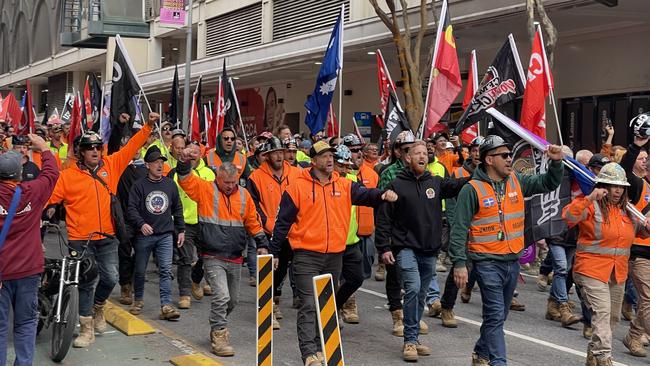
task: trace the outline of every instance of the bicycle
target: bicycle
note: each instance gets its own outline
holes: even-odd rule
[[[79,294],[78,289],[80,274],[95,273],[90,280],[96,276],[96,265],[92,258],[86,258],[85,253],[92,238],[96,236],[115,237],[112,235],[100,232],[90,233],[85,244],[79,249],[71,247],[62,234],[60,228],[56,225],[45,222],[44,226],[55,229],[58,238],[62,259],[46,258],[38,296],[38,306],[39,320],[37,330],[37,335],[44,328],[48,328],[52,324],[51,359],[55,362],[61,362],[67,354],[72,343],[75,328],[78,321]],[[68,248],[68,254],[64,254],[64,246]],[[82,271],[82,264],[85,268]]]

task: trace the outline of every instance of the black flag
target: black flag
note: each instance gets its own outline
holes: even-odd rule
[[[394,143],[400,132],[411,130],[409,122],[405,114],[400,105],[397,97],[392,89],[389,89],[389,96],[385,111],[384,112],[384,116],[385,136],[390,140],[391,144]]]
[[[510,35],[489,67],[472,99],[472,100],[456,125],[454,134],[459,135],[465,129],[485,117],[485,111],[487,108],[499,106],[507,103],[524,94],[525,86],[524,76],[519,57],[512,35]]]
[[[237,105],[236,99],[234,94],[235,90],[231,86],[231,81],[227,75],[226,66],[226,62],[224,58],[222,76],[223,85],[225,117],[224,118],[224,128],[229,127],[235,129],[235,126],[237,126],[238,118]]]
[[[172,86],[169,105],[169,110],[168,117],[169,115],[169,120],[175,128],[179,128],[178,113],[178,98],[179,90],[178,71],[177,64],[175,67],[175,71]]]
[[[60,115],[61,122],[64,124],[70,124],[71,122],[72,111],[74,106],[74,95],[72,94],[66,94],[64,105],[62,109],[62,111]]]
[[[100,121],[100,109],[103,107],[101,106],[102,90],[101,85],[94,73],[90,75],[91,86],[90,84],[91,92],[91,101],[93,117],[93,123],[92,130],[99,133]]]
[[[119,150],[121,140],[124,135],[130,134],[133,121],[136,112],[133,102],[133,97],[137,95],[141,88],[136,74],[132,67],[128,54],[122,43],[119,34],[116,38],[116,44],[113,65],[113,73],[111,93],[111,108],[110,121],[113,128],[113,132],[108,143],[109,154]],[[119,123],[119,117],[121,113],[127,113],[132,117],[125,127]]]

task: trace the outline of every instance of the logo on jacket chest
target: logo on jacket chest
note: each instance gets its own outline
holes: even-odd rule
[[[151,192],[147,195],[145,201],[145,205],[147,209],[151,214],[158,215],[162,214],[166,211],[169,206],[169,199],[166,193],[161,191],[156,190]]]
[[[426,195],[428,199],[433,199],[435,196],[435,190],[432,188],[428,188],[425,192]]]
[[[491,197],[483,199],[482,203],[485,208],[488,208],[494,206],[496,203],[495,199]]]
[[[515,203],[519,202],[519,196],[517,192],[510,192],[507,194],[509,199],[511,203]]]

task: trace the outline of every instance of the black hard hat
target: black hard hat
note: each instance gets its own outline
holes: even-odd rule
[[[473,139],[472,140],[469,145],[470,148],[479,146],[484,142],[485,138],[482,136],[478,136]]]
[[[343,138],[343,144],[348,147],[358,146],[362,146],[363,144],[360,138],[356,134],[350,133],[346,134]]]
[[[263,145],[261,153],[266,153],[275,151],[280,150],[284,150],[286,149],[283,145],[279,138],[273,136],[267,140]]]
[[[488,152],[503,146],[510,146],[502,137],[495,135],[488,135],[484,140],[479,147],[479,152],[482,159]]]
[[[31,144],[30,143],[30,139],[25,135],[13,135],[12,138],[12,145],[22,145],[22,146]]]
[[[101,137],[96,132],[92,131],[86,131],[81,137],[79,143],[80,148],[95,146],[99,146],[103,145],[103,142]]]
[[[601,168],[605,165],[611,162],[611,160],[606,156],[602,154],[598,153],[599,154],[594,154],[590,159],[588,163],[588,167],[597,168]]]
[[[630,126],[634,134],[634,136],[642,138],[650,137],[650,112],[646,112],[638,115],[633,118],[630,122]]]

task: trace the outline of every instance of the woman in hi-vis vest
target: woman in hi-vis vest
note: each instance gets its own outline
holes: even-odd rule
[[[563,209],[563,217],[570,228],[578,224],[579,235],[573,271],[575,283],[579,286],[585,302],[592,314],[593,335],[588,345],[586,366],[612,365],[612,329],[619,320],[624,291],[624,284],[627,278],[630,249],[636,236],[648,237],[649,219],[639,222],[626,210],[628,184],[624,169],[618,164],[613,162],[604,165],[597,177],[595,189],[587,196],[579,197]]]

